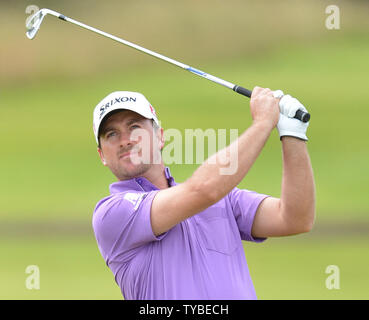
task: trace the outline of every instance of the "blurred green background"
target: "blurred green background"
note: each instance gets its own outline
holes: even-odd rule
[[[249,100],[222,87],[117,43],[52,17],[46,18],[35,40],[29,41],[25,35],[26,7],[32,5],[49,8],[224,79],[251,89],[256,85],[283,90],[298,98],[313,115],[308,131],[308,146],[315,174],[317,197],[317,215],[314,229],[310,233],[291,237],[270,239],[262,244],[245,243],[245,253],[259,299],[369,299],[369,146],[367,128],[369,112],[369,5],[368,1],[278,1],[204,0],[200,1],[138,0],[101,2],[94,1],[0,1],[0,133],[2,150],[0,160],[1,175],[0,190],[0,299],[122,299],[120,291],[99,253],[91,227],[92,212],[97,201],[108,194],[108,185],[116,180],[108,169],[102,166],[97,154],[92,129],[92,109],[105,95],[118,89],[143,92],[155,108],[164,129],[177,128],[183,132],[187,128],[237,128],[240,133],[250,125]],[[279,197],[282,171],[281,148],[278,133],[274,132],[262,153],[240,187]],[[40,270],[40,290],[28,290],[25,285],[27,265],[37,265]],[[340,10],[340,30],[328,30],[325,24],[327,17],[326,6],[336,4]],[[325,282],[328,276],[325,271],[328,265],[337,265],[340,271],[340,290],[327,290]],[[189,177],[198,165],[170,165],[171,170],[178,183]]]

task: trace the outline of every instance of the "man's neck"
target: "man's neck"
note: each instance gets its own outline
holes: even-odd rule
[[[165,189],[169,187],[169,184],[165,174],[165,169],[164,163],[154,165],[142,176],[148,180],[159,189]]]

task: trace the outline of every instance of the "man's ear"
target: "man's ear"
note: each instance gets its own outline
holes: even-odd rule
[[[163,128],[160,128],[159,133],[160,131],[159,142],[160,140],[159,147],[161,151],[164,147],[165,142],[164,137],[164,132]]]
[[[106,161],[104,157],[102,149],[101,150],[98,146],[97,150],[99,154],[101,160],[104,166],[108,165],[106,163]]]

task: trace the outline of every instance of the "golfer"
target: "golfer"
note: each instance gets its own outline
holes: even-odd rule
[[[315,190],[313,174],[306,144],[306,132],[308,124],[292,118],[298,108],[307,111],[297,99],[278,91],[255,87],[251,97],[250,106],[252,125],[231,144],[210,157],[183,183],[177,184],[161,158],[161,151],[164,146],[164,135],[154,109],[141,93],[123,91],[111,93],[98,104],[94,111],[94,132],[101,161],[116,177],[118,181],[110,185],[110,195],[99,201],[94,210],[92,224],[99,249],[107,265],[111,269],[125,299],[227,300],[242,299],[257,299],[246,261],[242,240],[260,242],[267,238],[293,235],[310,231],[314,223],[315,209]],[[272,131],[276,126],[280,135],[283,159],[283,171],[280,199],[252,191],[238,189],[237,185],[243,180],[261,152]],[[236,159],[238,164],[232,174],[225,174],[223,169]]]

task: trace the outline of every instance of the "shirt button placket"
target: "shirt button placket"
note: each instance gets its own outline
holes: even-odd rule
[[[143,190],[145,191],[142,185],[143,181],[141,178],[137,178],[136,181],[140,186],[142,189]]]

